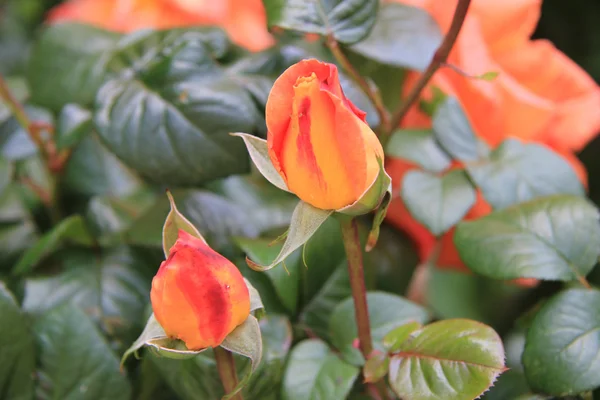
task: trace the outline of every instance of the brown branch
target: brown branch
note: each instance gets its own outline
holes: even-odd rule
[[[30,120],[23,106],[12,93],[2,75],[0,75],[0,100],[4,101],[14,117],[27,133],[38,149],[41,158],[50,182],[50,190],[48,191],[38,186],[30,179],[27,178],[21,181],[38,195],[41,200],[47,207],[51,217],[54,222],[60,221],[60,213],[58,209],[57,190],[58,184],[57,182],[59,174],[68,158],[68,154],[60,154],[57,150],[52,140],[44,141],[42,134],[43,131],[53,134],[54,129],[52,125],[42,122]]]
[[[471,0],[459,0],[454,13],[450,28],[441,44],[435,53],[429,65],[410,92],[406,99],[399,109],[394,113],[391,119],[390,129],[385,131],[385,135],[382,136],[382,141],[384,145],[392,131],[398,127],[409,110],[412,105],[417,101],[422,91],[438,69],[446,62],[459,34],[471,2]]]
[[[11,112],[19,123],[27,132],[34,143],[35,143],[45,161],[48,155],[46,149],[45,144],[40,134],[42,127],[42,125],[32,122],[27,115],[23,106],[12,93],[3,77],[0,74],[0,99],[4,100],[4,101]]]
[[[380,120],[381,131],[386,132],[390,130],[390,115],[384,105],[380,95],[354,67],[343,52],[338,43],[332,35],[328,35],[326,41],[327,47],[328,47],[336,59],[353,80],[357,84],[372,103],[376,109]]]

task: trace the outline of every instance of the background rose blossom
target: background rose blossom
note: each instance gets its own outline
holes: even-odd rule
[[[266,28],[266,17],[261,0],[97,0],[71,0],[54,8],[48,15],[48,21],[52,23],[63,21],[76,21],[92,24],[107,29],[122,32],[128,32],[144,28],[166,29],[176,27],[202,25],[214,25],[219,26],[226,30],[234,42],[253,51],[259,51],[271,45],[273,40]]]
[[[540,16],[541,0],[510,0],[501,2],[490,0],[473,0],[462,29],[448,62],[471,75],[480,75],[491,71],[499,73],[492,81],[467,78],[449,68],[443,68],[436,73],[423,95],[426,100],[431,97],[431,87],[438,87],[445,93],[459,99],[476,133],[492,147],[509,137],[517,137],[524,141],[541,143],[559,153],[571,164],[583,182],[587,183],[587,172],[573,152],[581,149],[600,131],[600,88],[586,72],[546,40],[530,40]],[[433,248],[436,238],[412,217],[399,197],[391,205],[387,220],[408,233],[417,245],[421,259],[427,259]],[[429,12],[445,32],[449,27],[457,0],[397,0],[399,2],[423,8]],[[451,231],[441,237],[441,250],[438,261],[440,267],[467,269],[461,261],[453,244]],[[416,166],[403,160],[389,159],[385,166],[392,177],[395,191],[398,191],[405,173]],[[415,105],[403,120],[403,127],[422,128],[431,126],[431,119]],[[491,208],[479,193],[477,201],[464,219],[474,219],[490,213]],[[408,91],[419,74],[412,72],[404,89]]]

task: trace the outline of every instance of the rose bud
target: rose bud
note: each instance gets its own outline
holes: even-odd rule
[[[314,207],[326,210],[338,210],[351,205],[360,200],[376,180],[380,173],[383,150],[375,134],[366,123],[366,114],[351,103],[345,96],[341,87],[336,66],[313,59],[301,61],[287,69],[275,82],[266,104],[267,144],[271,161],[291,192]],[[370,207],[375,208],[381,197],[377,193]]]
[[[209,247],[206,243],[182,230],[179,230],[177,242],[170,249],[168,258],[161,265],[153,280],[150,296],[155,317],[169,337],[182,340],[190,350],[198,350],[203,348],[219,346],[227,335],[246,320],[250,312],[250,304],[249,291],[241,274],[235,265]]]

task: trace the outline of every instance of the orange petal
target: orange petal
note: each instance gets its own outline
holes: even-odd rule
[[[548,103],[553,112],[552,117],[543,127],[539,129],[534,139],[544,142],[551,141],[557,145],[574,150],[579,150],[600,131],[600,88],[586,72],[546,40],[536,40],[502,55],[499,59],[507,72],[525,88]]]
[[[534,31],[540,17],[542,0],[474,0],[471,5],[469,12],[479,20],[482,28],[484,38],[493,53],[507,50],[528,41]]]
[[[285,180],[286,177],[281,168],[280,158],[284,141],[289,129],[292,112],[292,106],[294,95],[294,86],[298,78],[302,76],[310,76],[314,72],[319,80],[324,81],[332,74],[332,66],[314,59],[303,60],[291,66],[278,77],[271,90],[266,105],[266,123],[268,131],[267,138],[269,153],[272,163]]]
[[[48,16],[48,21],[52,22],[67,21],[77,21],[90,24],[110,30],[122,32],[129,32],[143,28],[166,29],[178,27],[205,25],[213,25],[220,26],[226,30],[234,42],[253,51],[263,50],[274,42],[266,27],[266,14],[261,0],[233,0],[223,1],[201,0],[71,0],[52,9]]]
[[[58,5],[50,10],[47,16],[48,21],[53,23],[65,21],[76,21],[110,29],[114,10],[118,0],[71,0]]]
[[[246,48],[251,51],[260,51],[265,49],[274,44],[274,40],[267,30],[267,22],[265,9],[261,0],[229,0],[229,9],[226,21],[224,27],[234,43]],[[209,0],[209,3],[220,3],[217,1]]]

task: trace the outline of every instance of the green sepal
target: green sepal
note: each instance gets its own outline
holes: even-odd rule
[[[180,213],[176,206],[175,202],[171,193],[167,189],[166,193],[170,203],[170,211],[168,214],[163,227],[162,236],[162,240],[165,257],[168,257],[170,248],[174,245],[178,237],[179,230],[182,230],[200,239],[205,243],[207,242],[196,227],[184,216]]]
[[[334,211],[328,210],[324,210],[316,208],[302,201],[300,201],[293,212],[289,229],[284,243],[278,255],[270,264],[263,266],[256,263],[248,258],[246,258],[247,263],[251,269],[258,271],[265,271],[271,269],[285,260],[285,258],[298,248],[307,242],[318,229]]]
[[[231,398],[237,394],[249,381],[252,375],[256,370],[260,363],[262,358],[262,338],[260,328],[258,321],[253,315],[249,315],[245,322],[240,325],[226,337],[220,347],[250,359],[251,363],[249,370],[239,382],[232,392],[223,397],[222,400],[226,400]]]
[[[384,197],[387,192],[391,193],[391,178],[385,170],[382,157],[377,159],[380,168],[378,174],[374,180],[358,199],[354,203],[335,211],[339,213],[354,216],[366,214],[378,208],[381,204]]]
[[[232,136],[236,136],[243,139],[251,159],[261,174],[271,183],[278,188],[290,192],[285,182],[272,163],[269,155],[267,141],[252,135],[245,133],[231,133]]]

